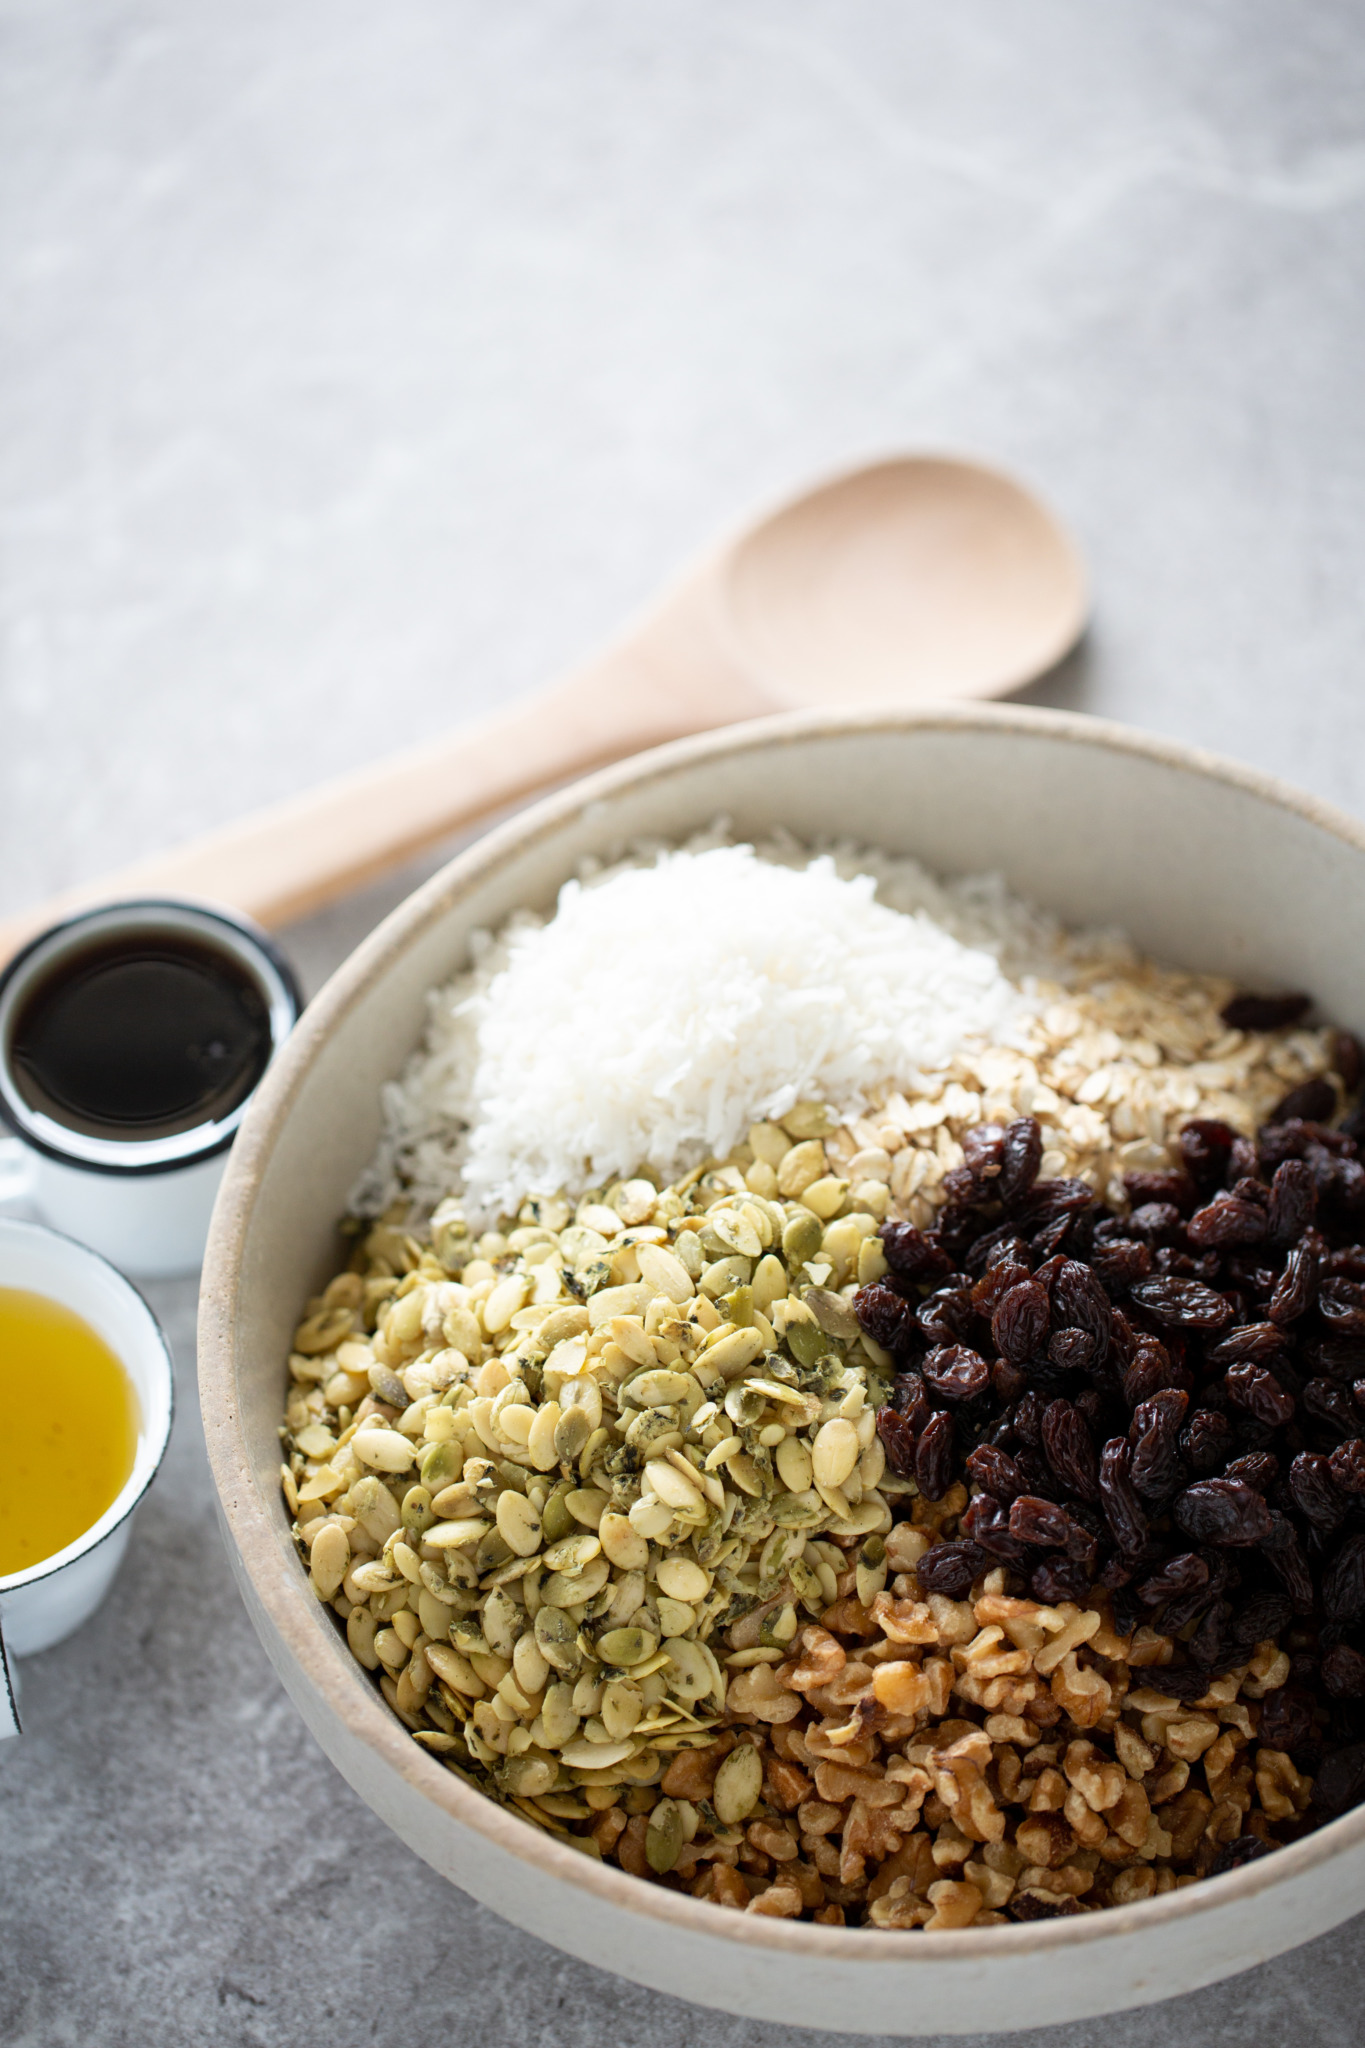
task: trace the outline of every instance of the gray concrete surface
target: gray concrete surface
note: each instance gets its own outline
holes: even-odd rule
[[[1359,368],[1365,331],[1365,14],[1350,1],[996,0],[521,0],[243,0],[215,9],[155,0],[0,0],[0,520],[3,526],[0,908],[7,908],[522,693],[587,649],[721,522],[824,465],[892,446],[961,447],[1016,465],[1073,524],[1095,573],[1096,623],[1087,651],[1031,694],[1212,744],[1365,810],[1365,405]],[[229,1582],[208,1499],[193,1396],[193,1291],[188,1282],[152,1290],[177,1344],[183,1403],[173,1450],[112,1601],[85,1636],[25,1666],[29,1733],[0,1757],[0,2040],[94,2048],[357,2048],[424,2040],[768,2048],[782,2033],[637,1992],[506,1928],[435,1879],[371,1818],[312,1745],[265,1665]],[[1027,2038],[1055,2048],[1270,2048],[1308,2033],[1324,2048],[1361,2039],[1360,1920],[1305,1950],[1178,2005]],[[314,985],[379,914],[382,891],[292,935]]]

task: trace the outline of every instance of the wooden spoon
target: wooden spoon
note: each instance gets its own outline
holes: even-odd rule
[[[301,918],[483,818],[547,786],[643,748],[715,726],[793,708],[871,706],[1005,695],[1052,667],[1076,642],[1085,621],[1085,580],[1076,550],[1050,513],[1017,483],[982,466],[945,458],[908,456],[865,467],[825,482],[766,516],[701,561],[616,643],[565,680],[484,720],[248,817],[237,824],[87,884],[0,924],[0,960],[61,915],[100,899],[167,894],[219,900],[276,927]]]

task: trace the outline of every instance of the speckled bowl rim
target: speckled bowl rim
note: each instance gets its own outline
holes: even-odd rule
[[[577,814],[670,778],[678,768],[716,756],[872,731],[1012,733],[1139,757],[1217,782],[1285,810],[1365,854],[1365,830],[1341,810],[1277,778],[1205,751],[1104,720],[1031,707],[991,703],[890,712],[785,714],[670,743],[582,779],[493,828],[400,904],[340,967],[309,1006],[253,1101],[232,1152],[212,1225],[201,1292],[199,1382],[209,1461],[228,1530],[259,1599],[304,1676],[353,1735],[452,1821],[572,1887],[642,1918],[719,1941],[818,1961],[987,1963],[994,1957],[1055,1952],[1059,1962],[1075,1950],[1238,1904],[1331,1861],[1365,1839],[1365,1805],[1240,1870],[1137,1903],[1088,1914],[994,1928],[933,1933],[833,1927],[730,1912],[652,1884],[572,1850],[473,1789],[421,1750],[378,1692],[353,1686],[340,1643],[259,1495],[233,1400],[234,1309],[254,1197],[310,1065],[337,1024],[417,937],[447,914],[456,900]]]

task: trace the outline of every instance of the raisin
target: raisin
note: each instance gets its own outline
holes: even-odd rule
[[[951,1199],[938,1214],[936,1233],[942,1250],[951,1257],[951,1263],[956,1266],[967,1249],[981,1234],[981,1217],[974,1205]]]
[[[1064,1547],[1069,1559],[1083,1567],[1087,1573],[1093,1572],[1098,1559],[1101,1535],[1105,1526],[1101,1514],[1073,1500],[1067,1505],[1068,1524]],[[1083,1514],[1087,1520],[1080,1519]]]
[[[1129,1433],[1133,1451],[1130,1470],[1133,1484],[1139,1493],[1149,1499],[1161,1498],[1170,1491],[1175,1482],[1178,1467],[1179,1435],[1190,1397],[1179,1389],[1167,1389],[1140,1403],[1134,1411]]]
[[[1174,1385],[1181,1376],[1173,1364],[1168,1350],[1157,1339],[1143,1337],[1132,1361],[1119,1376],[1124,1401],[1132,1410],[1159,1392]]]
[[[1199,1189],[1207,1189],[1217,1185],[1222,1178],[1229,1154],[1237,1133],[1224,1123],[1209,1119],[1198,1119],[1186,1124],[1178,1134],[1178,1143],[1186,1173]]]
[[[1042,1446],[1050,1467],[1062,1484],[1085,1501],[1098,1501],[1099,1495],[1095,1445],[1084,1419],[1069,1402],[1058,1398],[1047,1406],[1042,1419]]]
[[[1314,1606],[1314,1591],[1312,1577],[1298,1532],[1287,1516],[1273,1510],[1271,1517],[1271,1528],[1263,1543],[1264,1553],[1298,1613],[1309,1614]]]
[[[937,1594],[956,1600],[965,1598],[976,1579],[992,1567],[995,1559],[973,1542],[963,1541],[939,1544],[930,1549],[914,1569],[921,1592]]]
[[[1226,1171],[1227,1180],[1231,1183],[1258,1176],[1260,1171],[1260,1161],[1257,1144],[1250,1139],[1238,1134],[1229,1150]]]
[[[1187,1650],[1192,1663],[1202,1668],[1210,1677],[1235,1660],[1235,1652],[1230,1650],[1224,1640],[1224,1624],[1230,1611],[1225,1602],[1213,1601],[1206,1606],[1193,1633],[1187,1638]]]
[[[924,1427],[933,1411],[927,1398],[923,1377],[918,1371],[911,1370],[897,1374],[892,1387],[892,1405],[898,1414],[902,1416],[916,1434]]]
[[[1283,1427],[1292,1419],[1295,1409],[1295,1401],[1274,1374],[1262,1366],[1248,1362],[1229,1367],[1223,1383],[1234,1406],[1271,1428]]]
[[[1017,1402],[1028,1388],[1028,1377],[1022,1369],[1003,1360],[998,1360],[991,1366],[991,1384],[999,1400],[1007,1405]]]
[[[923,1233],[908,1223],[893,1221],[882,1225],[879,1233],[887,1263],[892,1272],[911,1280],[930,1280],[940,1278],[952,1269],[952,1261],[932,1237]]]
[[[1034,1598],[1046,1605],[1053,1606],[1068,1600],[1080,1606],[1087,1600],[1090,1590],[1085,1568],[1080,1564],[1064,1556],[1048,1558],[1034,1568],[1030,1578],[1030,1590]]]
[[[1025,1494],[1015,1498],[1009,1509],[1008,1523],[1010,1535],[1022,1543],[1049,1548],[1063,1548],[1067,1542],[1069,1531],[1069,1518],[1064,1507],[1038,1497]]]
[[[1216,1877],[1238,1869],[1269,1853],[1272,1846],[1257,1834],[1245,1834],[1219,1847],[1209,1867],[1208,1876]]]
[[[1272,1244],[1286,1246],[1297,1241],[1314,1221],[1317,1203],[1317,1192],[1311,1173],[1301,1160],[1287,1160],[1276,1168],[1271,1184],[1270,1201],[1267,1216],[1267,1236]]]
[[[1198,1206],[1199,1196],[1195,1183],[1187,1173],[1180,1171],[1130,1172],[1124,1175],[1124,1186],[1131,1206],[1137,1207],[1147,1203],[1169,1203],[1187,1215]]]
[[[1047,1358],[1063,1372],[1080,1372],[1088,1370],[1096,1364],[1095,1341],[1086,1331],[1074,1327],[1054,1332],[1048,1343]]]
[[[994,1445],[981,1444],[965,1460],[965,1470],[971,1480],[983,1490],[1006,1504],[1031,1491],[1028,1480],[1014,1459]]]
[[[1271,1748],[1289,1752],[1301,1749],[1314,1733],[1313,1696],[1302,1686],[1286,1685],[1268,1693],[1261,1702],[1258,1736],[1261,1743]]]
[[[888,1465],[892,1471],[902,1477],[911,1478],[915,1472],[915,1432],[909,1423],[889,1405],[878,1412],[877,1428]]]
[[[1242,993],[1232,998],[1220,1011],[1221,1019],[1228,1028],[1246,1031],[1272,1031],[1285,1028],[1298,1022],[1311,1007],[1312,997],[1303,993],[1265,994]]]
[[[1365,1656],[1348,1644],[1340,1642],[1332,1646],[1323,1657],[1321,1668],[1323,1682],[1328,1693],[1337,1698],[1365,1698]]]
[[[1284,1594],[1266,1590],[1251,1596],[1236,1613],[1231,1633],[1233,1645],[1249,1655],[1260,1642],[1276,1640],[1293,1620],[1293,1605]]]
[[[1244,1325],[1231,1331],[1206,1353],[1208,1364],[1215,1366],[1225,1366],[1248,1361],[1258,1363],[1269,1363],[1284,1353],[1287,1341],[1285,1332],[1272,1322],[1258,1322]]]
[[[1346,1093],[1352,1096],[1360,1086],[1365,1066],[1365,1055],[1358,1040],[1351,1032],[1334,1031],[1331,1038],[1331,1056],[1332,1066],[1340,1078]]]
[[[1365,1801],[1365,1741],[1348,1745],[1329,1753],[1320,1765],[1314,1779],[1314,1800],[1328,1813],[1341,1813]]]
[[[1267,1213],[1254,1203],[1226,1193],[1217,1197],[1212,1203],[1194,1213],[1186,1226],[1189,1243],[1202,1249],[1221,1249],[1261,1242],[1267,1235]]]
[[[1329,1379],[1317,1378],[1308,1381],[1302,1391],[1302,1403],[1305,1410],[1314,1420],[1322,1423],[1338,1438],[1353,1435],[1357,1426],[1354,1404],[1346,1389]]]
[[[1147,1243],[1149,1247],[1164,1243],[1173,1243],[1182,1236],[1185,1226],[1183,1215],[1173,1204],[1147,1203],[1132,1211],[1128,1220],[1128,1228],[1136,1238]]]
[[[1035,1278],[1014,1285],[1001,1299],[991,1321],[992,1338],[1001,1355],[1011,1363],[1023,1364],[1040,1349],[1046,1336],[1050,1318],[1050,1307],[1047,1291]]]
[[[1233,1317],[1232,1305],[1221,1295],[1199,1281],[1167,1276],[1155,1276],[1135,1284],[1131,1290],[1132,1299],[1163,1323],[1175,1328],[1209,1331],[1221,1330]]]
[[[971,1305],[970,1289],[946,1285],[937,1289],[924,1300],[917,1311],[915,1319],[921,1334],[933,1344],[952,1344],[963,1341],[970,1335],[975,1320]]]
[[[1137,1596],[1145,1607],[1157,1608],[1176,1597],[1196,1592],[1207,1586],[1209,1579],[1208,1565],[1195,1553],[1187,1552],[1176,1555],[1136,1587]]]
[[[862,1329],[883,1349],[893,1353],[914,1328],[913,1310],[909,1304],[891,1288],[877,1282],[859,1289],[853,1299],[853,1308]]]
[[[1347,1539],[1323,1576],[1322,1591],[1324,1609],[1330,1621],[1346,1624],[1353,1622],[1365,1613],[1365,1535],[1356,1535]]]
[[[1103,1285],[1118,1292],[1151,1274],[1153,1264],[1151,1248],[1137,1239],[1118,1238],[1094,1249],[1091,1260],[1092,1268]]]
[[[1275,1482],[1279,1472],[1279,1461],[1272,1453],[1261,1451],[1247,1454],[1230,1461],[1225,1467],[1221,1477],[1239,1480],[1253,1487],[1264,1496]]]
[[[921,1494],[928,1500],[940,1500],[948,1492],[953,1480],[954,1426],[951,1414],[944,1409],[932,1416],[918,1440],[915,1457],[915,1478]]]
[[[1029,1390],[1019,1399],[1012,1418],[1015,1433],[1023,1443],[1038,1451],[1042,1445],[1042,1424],[1046,1404],[1035,1391]]]
[[[1043,1151],[1043,1145],[1040,1125],[1034,1117],[1024,1117],[1011,1123],[1004,1131],[1000,1152],[1000,1170],[997,1188],[998,1197],[1008,1210],[1027,1198],[1036,1181]]]
[[[1018,1562],[1026,1555],[1026,1545],[1010,1533],[1010,1511],[991,1496],[983,1493],[975,1497],[960,1518],[960,1525],[967,1537],[997,1558],[1009,1562]]]
[[[1355,1337],[1365,1335],[1365,1285],[1359,1282],[1330,1276],[1323,1280],[1318,1291],[1318,1310],[1333,1333]]]
[[[972,1305],[977,1314],[987,1319],[991,1317],[1004,1295],[1015,1285],[1032,1277],[1029,1267],[1014,1255],[993,1259],[988,1268],[972,1290]]]
[[[1108,1355],[1112,1335],[1113,1311],[1104,1288],[1089,1266],[1069,1258],[1061,1266],[1052,1289],[1052,1310],[1057,1323],[1088,1335],[1093,1341],[1095,1366],[1102,1365]]]
[[[1132,1450],[1124,1437],[1113,1437],[1105,1444],[1100,1461],[1098,1487],[1107,1522],[1119,1549],[1130,1556],[1140,1553],[1147,1541],[1149,1531],[1146,1513],[1133,1485],[1131,1475]]]
[[[1234,1440],[1233,1428],[1226,1415],[1202,1406],[1194,1411],[1180,1437],[1181,1449],[1191,1466],[1199,1473],[1215,1472],[1225,1464]]]
[[[1334,1482],[1343,1493],[1355,1496],[1365,1494],[1365,1440],[1354,1436],[1338,1445],[1328,1460]]]
[[[983,1123],[968,1130],[962,1141],[965,1165],[982,1180],[997,1179],[1001,1171],[1005,1132],[1002,1126],[991,1123]]]
[[[1271,1530],[1270,1512],[1261,1494],[1241,1480],[1211,1479],[1197,1482],[1175,1498],[1173,1511],[1177,1525],[1196,1542],[1224,1546],[1248,1546],[1263,1542]]]
[[[989,1382],[989,1367],[977,1352],[962,1344],[940,1345],[927,1354],[921,1368],[925,1381],[943,1400],[956,1401],[969,1400],[984,1391]]]
[[[1200,1699],[1207,1693],[1211,1680],[1208,1668],[1181,1668],[1161,1667],[1154,1687],[1169,1697],[1188,1702]]]
[[[1279,1125],[1293,1120],[1324,1121],[1332,1116],[1336,1109],[1336,1092],[1331,1083],[1322,1078],[1314,1078],[1300,1084],[1286,1094],[1269,1114],[1267,1122],[1272,1125]]]
[[[1199,1620],[1208,1607],[1221,1597],[1228,1578],[1225,1553],[1206,1550],[1197,1553],[1209,1576],[1202,1586],[1193,1586],[1190,1591],[1171,1600],[1161,1615],[1161,1633],[1173,1636]]]
[[[1060,1178],[1036,1182],[1021,1209],[1019,1219],[1021,1229],[1034,1231],[1062,1220],[1068,1220],[1090,1208],[1095,1202],[1094,1192],[1085,1181],[1074,1178]]]

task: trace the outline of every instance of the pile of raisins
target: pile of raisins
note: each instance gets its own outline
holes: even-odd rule
[[[1317,1779],[1315,1822],[1365,1797],[1365,1167],[1356,1155],[1365,1113],[1332,1128],[1336,1094],[1325,1080],[1294,1089],[1252,1142],[1218,1121],[1193,1121],[1180,1133],[1181,1170],[1127,1175],[1128,1214],[1114,1214],[1078,1179],[1038,1180],[1042,1135],[1032,1117],[967,1133],[964,1164],[946,1176],[947,1205],[931,1230],[888,1221],[881,1234],[889,1271],[854,1300],[863,1327],[896,1361],[893,1397],[878,1419],[889,1465],[933,1501],[961,1480],[972,1494],[954,1540],[937,1545],[918,1570],[922,1588],[961,1598],[982,1573],[1002,1563],[1047,1604],[1108,1590],[1121,1633],[1145,1624],[1176,1639],[1176,1660],[1160,1672],[1162,1691],[1192,1700],[1269,1638],[1290,1655],[1290,1678],[1263,1700],[1259,1736]],[[1359,1051],[1349,1039],[1338,1048],[1345,1079],[1359,1082]]]

